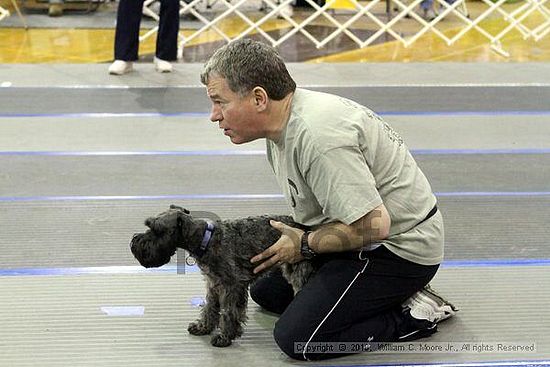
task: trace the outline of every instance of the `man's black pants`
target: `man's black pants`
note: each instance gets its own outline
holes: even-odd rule
[[[359,259],[358,253],[337,253],[318,256],[315,261],[317,270],[300,292],[294,297],[292,289],[278,270],[254,283],[250,291],[253,300],[268,311],[282,314],[274,327],[274,337],[281,350],[289,356],[296,359],[320,360],[345,355],[340,353],[303,353],[303,349],[316,343],[361,342],[389,342],[397,340],[402,322],[401,303],[420,290],[435,276],[440,265],[426,266],[408,261],[394,254],[385,247],[381,246],[374,250],[360,253],[363,260]]]
[[[134,61],[138,59],[139,39],[139,31],[142,15],[142,11],[144,0],[120,0],[117,15],[117,21],[115,39],[115,60]],[[177,59],[177,42],[179,27],[179,0],[161,0],[159,27],[157,35],[156,48],[156,57],[166,61],[173,61]]]

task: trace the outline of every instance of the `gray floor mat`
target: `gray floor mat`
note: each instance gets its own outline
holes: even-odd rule
[[[145,195],[267,194],[281,194],[280,190],[270,169],[265,156],[260,155],[227,157],[223,156],[38,156],[1,155],[0,160],[0,196],[17,197],[90,195],[94,196]],[[445,154],[441,155],[419,155],[415,158],[431,183],[435,192],[550,191],[550,154],[506,154],[494,155],[472,154],[466,155]]]
[[[208,113],[195,116],[137,116],[133,115],[113,116],[106,115],[90,116],[22,117],[0,118],[0,145],[3,151],[71,151],[112,152],[224,150],[240,151],[260,150],[265,151],[265,142],[261,139],[251,143],[242,145],[234,145],[220,130],[217,123],[210,123]],[[424,149],[476,149],[480,150],[509,149],[550,149],[550,115],[531,115],[527,116],[509,115],[460,114],[458,115],[386,115],[382,117],[405,139],[406,144],[413,150]],[[25,137],[23,145],[15,136]]]
[[[209,345],[209,337],[192,337],[186,331],[187,324],[198,317],[199,309],[193,305],[196,299],[204,296],[203,279],[197,274],[142,274],[138,275],[25,277],[0,277],[0,289],[11,296],[0,303],[0,312],[3,316],[2,333],[10,337],[3,338],[0,348],[3,363],[12,367],[35,366],[38,360],[41,366],[152,366],[231,366],[281,366],[306,364],[290,360],[277,349],[271,333],[276,317],[262,313],[253,302],[249,302],[249,320],[242,338],[229,348],[214,348]],[[458,315],[441,324],[438,333],[423,341],[464,344],[496,344],[535,343],[536,352],[524,353],[485,352],[433,353],[362,354],[329,361],[311,363],[307,365],[345,366],[358,365],[400,365],[491,361],[538,360],[549,357],[550,350],[547,331],[550,321],[546,308],[550,279],[547,269],[540,267],[506,267],[492,268],[442,269],[431,284],[460,308]],[[132,307],[139,310],[133,316],[108,316],[110,307],[120,307],[127,312]]]
[[[1,313],[0,364],[8,366],[250,366],[306,365],[286,358],[275,346],[271,333],[276,317],[263,313],[251,302],[245,335],[230,349],[211,348],[207,339],[188,336],[186,326],[200,311],[192,304],[205,293],[200,274],[146,273],[119,274],[124,266],[138,266],[127,247],[133,233],[145,230],[143,220],[175,202],[196,211],[211,211],[223,218],[288,211],[282,198],[200,199],[185,195],[240,194],[275,194],[280,193],[263,155],[239,156],[173,156],[153,155],[55,156],[31,155],[35,150],[95,151],[264,149],[261,143],[235,148],[207,121],[208,101],[197,77],[202,65],[178,63],[174,74],[160,76],[149,64],[136,64],[136,72],[119,78],[106,75],[106,65],[0,65],[0,124],[0,269]],[[550,292],[548,230],[550,215],[549,154],[441,154],[415,155],[439,196],[437,200],[446,222],[446,262],[432,283],[461,309],[458,315],[440,326],[440,331],[427,341],[447,343],[536,343],[536,352],[520,354],[499,352],[444,354],[437,353],[367,354],[313,364],[334,366],[439,364],[472,367],[484,362],[512,367],[549,363],[550,350],[546,306]],[[550,66],[542,63],[524,64],[440,64],[291,64],[289,68],[300,84],[344,93],[379,111],[394,111],[385,117],[395,122],[413,149],[547,149],[549,84],[539,82]],[[37,269],[75,267],[110,267],[107,275],[67,275],[31,276]],[[144,312],[142,316],[106,316],[106,307],[119,307],[127,311],[133,306]],[[49,197],[61,195],[121,195],[120,200]],[[167,112],[202,112],[198,115],[170,117],[156,115]],[[143,198],[123,199],[130,195],[171,195],[179,198]],[[53,116],[8,118],[5,114],[36,114]],[[25,276],[11,276],[10,269],[26,269]],[[133,115],[152,111],[151,121]],[[465,191],[494,193],[480,196],[464,195]],[[82,116],[80,112],[99,112],[96,117]],[[522,266],[502,266],[503,259]],[[440,114],[436,112],[458,110],[458,114]],[[27,151],[30,155],[13,154],[8,151]],[[542,266],[524,266],[530,260]],[[72,111],[75,116],[55,116]],[[130,114],[122,118],[109,112]],[[401,115],[403,111],[419,112]]]
[[[146,218],[161,212],[173,203],[183,206],[198,214],[226,219],[266,214],[288,214],[288,209],[282,199],[257,200],[200,200],[100,201],[0,203],[0,222],[4,224],[0,235],[0,247],[2,251],[1,269],[100,267],[115,266],[138,266],[128,247],[132,234],[147,230],[143,223]],[[550,221],[550,196],[541,197],[481,198],[447,197],[439,198],[438,205],[444,217],[446,230],[446,240],[445,257],[447,261],[491,260],[550,259],[550,247],[546,245],[547,225]],[[176,264],[178,259],[174,256],[171,263]],[[511,228],[511,221],[517,227]]]
[[[0,88],[0,99],[5,101],[0,109],[0,114],[7,115],[34,114],[91,113],[125,113],[129,111],[136,113],[155,113],[210,112],[210,103],[205,94],[205,87],[199,86],[180,88],[107,88],[82,87],[78,88],[49,88],[49,98],[41,98],[44,92],[44,88],[22,87]],[[337,94],[361,103],[378,112],[441,112],[464,111],[470,112],[481,111],[548,111],[550,96],[550,86],[495,87],[485,86],[452,86],[448,87],[428,86],[411,86],[395,87],[375,86],[353,87],[330,87],[311,87],[310,89]],[[37,103],[27,103],[31,98]]]

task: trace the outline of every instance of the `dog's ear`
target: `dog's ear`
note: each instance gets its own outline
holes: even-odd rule
[[[190,212],[186,209],[182,207],[172,204],[170,205],[170,209],[175,210],[179,210],[187,214],[190,214]]]
[[[165,231],[165,228],[161,221],[156,218],[152,217],[145,219],[145,225],[150,228],[153,232],[157,233],[161,233]]]
[[[179,210],[185,213],[186,214],[190,214],[190,211],[182,207],[172,204],[170,205],[170,209],[172,209]]]
[[[151,228],[153,225],[153,223],[155,219],[156,218],[150,217],[146,219],[144,223],[147,227]]]
[[[180,228],[185,224],[183,223],[188,222],[193,219],[190,217],[190,213],[188,210],[184,209],[183,210],[183,211],[178,212],[177,215],[177,224]]]

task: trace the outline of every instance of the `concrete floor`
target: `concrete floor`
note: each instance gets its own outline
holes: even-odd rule
[[[2,328],[0,340],[0,355],[5,366],[152,366],[180,366],[305,365],[285,358],[278,350],[270,334],[276,318],[250,303],[249,319],[244,336],[228,349],[211,348],[207,338],[191,337],[185,327],[198,316],[197,301],[204,297],[204,280],[195,272],[177,274],[173,263],[158,271],[142,271],[127,248],[132,234],[143,230],[143,219],[162,210],[171,202],[196,210],[211,211],[223,218],[269,213],[286,213],[286,207],[265,161],[263,141],[239,147],[231,145],[208,118],[208,104],[203,87],[196,82],[200,64],[177,65],[174,75],[155,74],[149,64],[139,64],[136,72],[120,78],[106,75],[106,65],[60,65],[0,65],[0,82],[11,84],[0,89],[0,205],[2,266],[0,272]],[[434,187],[446,224],[446,260],[433,285],[461,308],[457,316],[440,326],[440,332],[426,341],[460,343],[536,343],[534,352],[364,354],[312,365],[348,366],[352,365],[497,366],[550,365],[550,345],[546,307],[550,281],[547,223],[550,218],[550,164],[548,87],[539,77],[548,73],[547,64],[444,64],[290,64],[290,69],[300,86],[338,91],[382,112],[385,119],[402,135]]]

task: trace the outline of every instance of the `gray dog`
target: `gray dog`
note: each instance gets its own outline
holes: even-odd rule
[[[255,265],[250,262],[251,258],[265,250],[280,238],[281,233],[270,225],[269,221],[273,219],[294,227],[304,228],[296,223],[288,216],[261,216],[232,220],[218,221],[214,223],[205,220],[193,218],[188,210],[171,204],[169,210],[146,220],[145,225],[150,228],[145,233],[135,234],[131,242],[131,251],[143,267],[158,267],[168,263],[178,247],[187,250],[196,260],[198,266],[206,277],[207,286],[206,305],[202,310],[200,319],[189,325],[188,330],[193,335],[208,335],[219,326],[220,332],[211,338],[211,345],[219,347],[230,346],[234,339],[241,336],[243,331],[242,326],[246,320],[249,284],[259,275],[252,273]],[[281,268],[284,276],[292,286],[296,293],[313,273],[313,266],[308,260],[293,264],[282,264]]]

